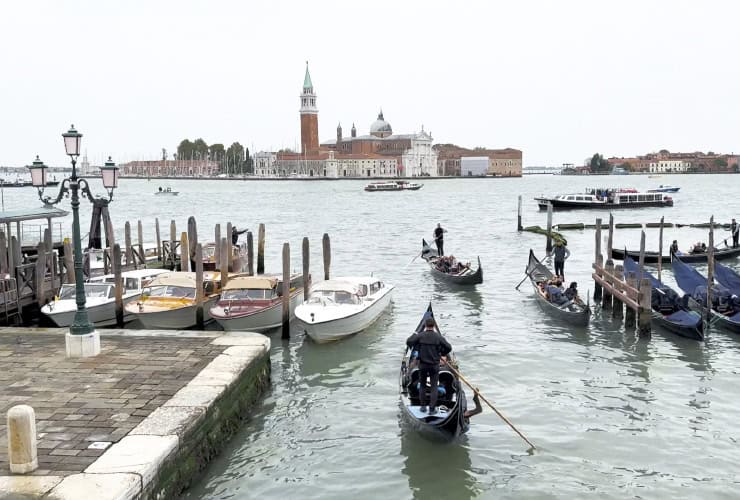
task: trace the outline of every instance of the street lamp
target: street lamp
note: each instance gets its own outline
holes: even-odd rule
[[[46,185],[46,166],[38,158],[28,167],[31,172],[33,186],[37,187],[40,200],[47,206],[52,206],[60,202],[64,196],[71,192],[71,203],[73,214],[73,228],[74,262],[77,310],[70,331],[67,335],[67,356],[72,357],[81,357],[98,355],[100,351],[100,342],[99,337],[87,314],[83,274],[81,240],[79,216],[79,190],[86,196],[91,203],[107,203],[113,200],[113,188],[117,187],[117,168],[110,158],[101,169],[103,184],[108,193],[108,199],[94,198],[90,190],[89,185],[85,179],[78,178],[76,168],[77,159],[80,153],[82,135],[71,126],[70,130],[62,135],[67,155],[70,157],[72,165],[72,175],[61,182],[59,192],[56,198],[42,196]]]

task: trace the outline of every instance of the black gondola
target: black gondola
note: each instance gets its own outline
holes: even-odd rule
[[[704,252],[699,253],[683,253],[675,254],[685,263],[703,263],[708,261],[708,254]],[[724,260],[734,258],[740,256],[740,248],[729,248],[715,249],[714,256],[714,260]],[[625,254],[635,260],[639,260],[639,251],[612,248],[612,259],[624,260]],[[650,251],[645,251],[644,262],[648,264],[657,264],[659,257],[658,252]],[[662,256],[662,263],[671,263],[671,254]]]
[[[433,249],[423,238],[421,256],[429,265],[432,274],[448,282],[460,285],[473,285],[483,283],[483,273],[480,258],[477,259],[478,267],[474,272],[469,266],[462,271],[456,272],[443,272],[437,268],[437,263],[439,259],[436,249]]]
[[[583,302],[569,301],[566,303],[558,305],[547,299],[540,287],[540,283],[547,283],[554,277],[553,273],[543,264],[538,260],[530,248],[529,260],[526,271],[534,290],[537,301],[544,311],[564,321],[576,326],[584,326],[588,325],[591,312],[589,304],[583,304]]]
[[[454,373],[444,366],[440,366],[437,407],[438,411],[434,416],[421,412],[419,396],[420,386],[418,379],[419,371],[416,360],[412,358],[414,353],[407,350],[401,364],[399,380],[399,389],[403,418],[412,427],[428,437],[450,440],[466,432],[469,426],[464,416],[467,407],[466,398],[462,383]],[[434,318],[431,302],[416,329],[416,333],[422,331],[428,317]],[[448,360],[454,367],[455,361],[451,352],[448,356]],[[437,324],[436,329],[440,331]]]
[[[651,304],[653,319],[664,328],[678,335],[695,340],[704,340],[703,320],[700,314],[695,311],[690,310],[688,306],[689,296],[685,295],[681,297],[671,288],[664,284],[644,269],[641,277],[639,264],[628,256],[623,261],[625,279],[630,272],[634,273],[639,281],[642,277],[648,278],[652,284]]]

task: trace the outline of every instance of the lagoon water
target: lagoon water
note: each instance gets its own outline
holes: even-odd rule
[[[158,216],[164,232],[174,218],[182,231],[190,214],[196,216],[201,240],[208,240],[217,221],[255,230],[261,221],[267,228],[266,271],[279,271],[282,242],[290,241],[294,266],[299,270],[301,237],[310,237],[313,276],[321,276],[321,235],[332,235],[332,276],[371,272],[396,286],[393,306],[373,327],[351,339],[317,346],[296,329],[286,342],[272,333],[272,385],[237,435],[184,496],[189,499],[264,498],[342,499],[594,498],[737,498],[739,489],[740,337],[720,330],[711,330],[703,344],[656,329],[649,338],[639,338],[596,308],[589,328],[575,329],[551,319],[540,310],[527,282],[516,292],[531,247],[544,257],[545,237],[516,231],[517,194],[524,197],[524,225],[545,225],[545,214],[538,211],[532,196],[579,191],[587,187],[636,187],[643,190],[663,183],[681,186],[674,207],[616,211],[616,222],[659,222],[696,223],[740,217],[737,175],[706,175],[578,177],[538,175],[515,179],[426,180],[418,192],[364,193],[364,181],[151,181],[122,179],[110,211],[120,241],[124,222],[142,219],[146,241],[154,241],[154,218]],[[406,430],[399,419],[397,376],[403,346],[429,301],[458,355],[462,372],[539,448],[533,453],[490,409],[474,418],[469,433],[453,444],[429,442]],[[423,260],[412,260],[438,221],[446,228],[445,249],[465,261],[481,256],[485,283],[467,292],[434,281]],[[582,293],[594,291],[590,277],[594,248],[594,230],[565,232],[572,255],[565,265],[566,281],[577,281]],[[707,240],[706,229],[670,228],[665,230],[665,245],[676,238],[683,250],[697,240]],[[35,189],[5,189],[6,210],[36,203]],[[606,211],[555,212],[554,223],[593,222],[596,216],[609,220]],[[613,246],[638,247],[640,230],[616,230]],[[177,197],[153,196],[160,184],[181,192]],[[657,250],[658,229],[648,229],[647,248]],[[82,201],[83,234],[87,233],[91,205]],[[719,230],[714,239],[719,243],[730,234]],[[673,283],[670,269],[664,271],[665,282]]]

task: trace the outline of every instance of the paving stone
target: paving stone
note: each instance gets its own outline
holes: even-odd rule
[[[62,500],[95,499],[126,498],[136,498],[143,488],[140,477],[135,474],[114,473],[110,474],[83,474],[71,474],[52,489],[49,496],[55,499]]]

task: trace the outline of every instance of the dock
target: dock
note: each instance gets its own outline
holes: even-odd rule
[[[68,499],[93,498],[176,498],[219,451],[236,430],[270,382],[270,339],[260,334],[243,332],[234,333],[195,331],[100,330],[102,351],[99,356],[88,358],[66,358],[65,353],[65,329],[0,328],[0,381],[2,420],[0,424],[0,492],[11,497]],[[24,474],[11,474],[8,453],[8,433],[5,416],[15,405],[29,405],[35,413],[37,468]]]

